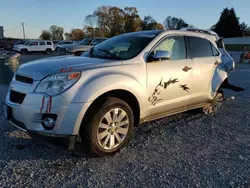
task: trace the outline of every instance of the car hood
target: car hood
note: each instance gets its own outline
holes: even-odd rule
[[[63,71],[71,71],[73,72],[78,71],[82,71],[90,69],[98,68],[102,67],[118,65],[122,63],[121,61],[112,60],[106,59],[91,58],[82,56],[61,56],[59,57],[47,58],[45,59],[37,60],[29,62],[20,66],[17,72],[19,74],[26,76],[31,77],[35,80],[40,80],[49,75],[59,73]]]
[[[15,45],[14,46],[15,49],[16,47],[19,48],[27,48],[27,45],[19,44]]]

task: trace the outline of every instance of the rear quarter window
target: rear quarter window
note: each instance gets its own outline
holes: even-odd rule
[[[191,57],[195,58],[206,57],[210,57],[214,56],[213,53],[211,46],[211,42],[208,40],[203,38],[195,37],[187,37],[188,39],[189,44],[190,48],[190,53]]]
[[[213,56],[219,56],[221,54],[219,52],[211,42],[211,45]]]

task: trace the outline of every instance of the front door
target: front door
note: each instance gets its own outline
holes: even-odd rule
[[[34,52],[39,51],[39,45],[38,41],[36,41],[32,42],[29,46],[29,50],[30,52]]]
[[[169,36],[161,41],[154,49],[151,54],[156,54],[156,51],[166,51],[171,55],[170,59],[166,60],[158,60],[147,62],[147,102],[149,111],[147,112],[151,115],[158,115],[162,113],[169,113],[183,109],[187,108],[190,96],[189,94],[192,89],[192,67],[193,63],[192,60],[188,59],[187,58],[185,41],[183,36]]]

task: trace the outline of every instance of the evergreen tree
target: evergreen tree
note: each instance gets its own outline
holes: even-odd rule
[[[221,36],[225,38],[236,37],[241,37],[242,35],[241,25],[240,24],[239,19],[236,15],[234,8],[228,9],[229,8],[225,8],[222,12],[219,20],[217,23],[214,28],[214,31]]]

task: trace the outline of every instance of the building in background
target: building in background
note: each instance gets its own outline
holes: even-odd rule
[[[3,27],[4,26],[0,26],[0,39],[3,39],[4,38]]]

